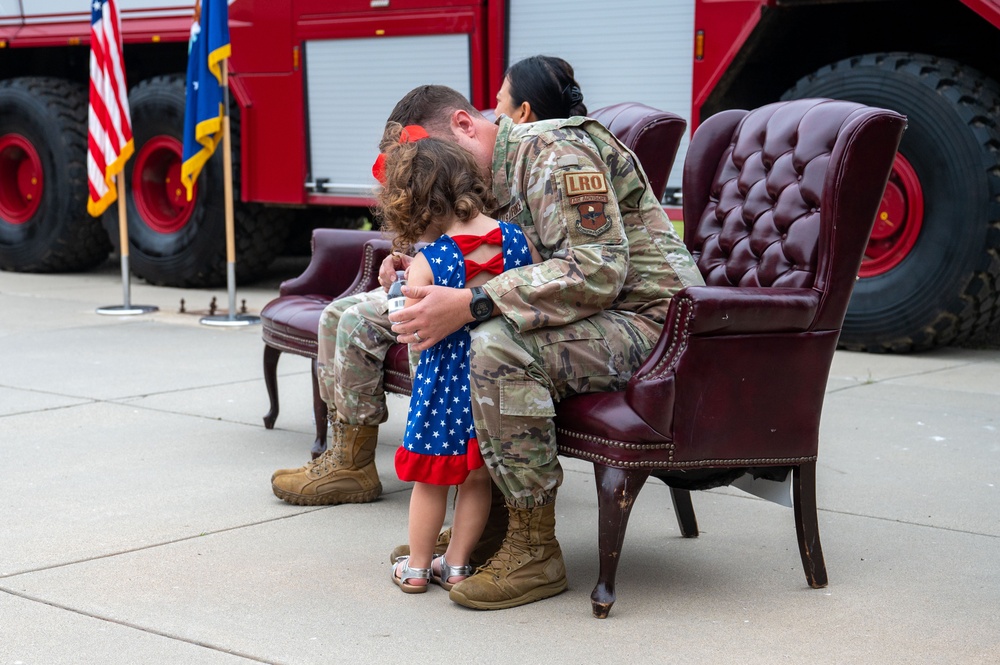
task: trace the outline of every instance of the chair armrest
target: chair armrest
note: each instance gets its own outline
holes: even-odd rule
[[[362,268],[353,284],[343,293],[339,297],[343,297],[372,290],[379,287],[378,278],[378,272],[381,265],[392,252],[392,243],[383,237],[371,239],[363,247],[365,254]],[[429,243],[423,242],[416,242],[413,248],[414,255]],[[371,270],[366,269],[370,264]]]
[[[381,232],[322,228],[314,230],[312,241],[313,252],[310,262],[303,273],[297,277],[282,282],[279,288],[279,296],[296,295],[326,295],[332,298],[349,290],[350,286],[356,281],[363,266],[365,254],[364,247],[367,242],[383,237]]]
[[[671,430],[674,416],[675,384],[680,366],[692,363],[690,350],[697,346],[703,350],[692,355],[704,359],[706,343],[715,338],[723,344],[731,343],[726,338],[734,340],[735,346],[754,354],[758,347],[773,345],[777,337],[785,338],[779,343],[785,348],[793,343],[788,338],[811,328],[819,306],[819,292],[806,288],[692,286],[680,290],[671,301],[662,333],[650,355],[627,383],[625,401],[650,427],[666,436]],[[711,362],[723,362],[712,351]],[[700,366],[694,375],[705,376]],[[718,345],[710,344],[711,349],[719,349]]]
[[[359,270],[354,281],[342,292],[334,300],[360,293],[365,293],[379,287],[378,278],[378,272],[382,263],[392,250],[390,241],[382,238],[375,238],[367,241],[362,248],[363,254],[363,259]]]
[[[696,286],[684,289],[674,297],[690,300],[692,321],[689,330],[692,335],[701,335],[803,332],[810,329],[815,319],[819,304],[820,293],[812,289],[801,288]]]
[[[819,291],[802,288],[698,286],[689,286],[679,291],[671,300],[661,336],[650,355],[633,376],[633,382],[646,380],[669,370],[691,336],[707,337],[729,335],[804,332],[812,326],[819,304]]]

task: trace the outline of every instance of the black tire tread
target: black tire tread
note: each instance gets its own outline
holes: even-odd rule
[[[33,261],[16,265],[3,265],[2,268],[26,272],[75,272],[93,268],[106,260],[111,249],[111,244],[99,218],[93,218],[86,211],[88,191],[86,160],[88,98],[81,87],[69,81],[50,77],[25,77],[0,81],[0,96],[7,90],[19,90],[36,98],[57,122],[51,133],[65,146],[70,157],[68,165],[69,186],[63,194],[72,197],[71,209],[80,211],[78,218],[59,225],[60,235],[52,237],[45,253]]]
[[[241,175],[240,150],[240,120],[238,108],[231,102],[230,127],[234,199],[233,204],[234,231],[236,246],[236,279],[242,283],[250,283],[265,275],[269,266],[284,248],[291,226],[291,213],[281,208],[272,208],[239,200]],[[187,288],[209,288],[225,285],[227,280],[227,260],[224,234],[218,238],[217,247],[210,258],[196,270],[185,274],[169,274],[159,271],[139,275],[153,285]],[[175,73],[156,76],[142,81],[133,90],[153,86],[176,87],[182,91],[186,90],[186,78],[184,74]],[[222,149],[221,143],[216,150],[221,153]]]
[[[940,308],[934,320],[908,335],[889,341],[875,341],[852,337],[841,337],[841,347],[850,350],[876,352],[905,352],[918,351],[949,344],[962,344],[985,334],[1000,323],[1000,128],[997,123],[1000,116],[1000,85],[971,67],[954,61],[916,53],[886,53],[860,56],[826,66],[800,81],[782,97],[787,99],[802,96],[798,91],[805,85],[846,66],[852,69],[875,67],[905,72],[912,75],[950,101],[981,146],[982,168],[988,177],[991,199],[988,218],[987,240],[970,278],[949,304]]]

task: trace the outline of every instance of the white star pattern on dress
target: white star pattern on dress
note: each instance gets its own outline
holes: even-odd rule
[[[468,353],[471,330],[479,324],[466,325],[429,349],[423,351],[414,374],[414,390],[408,410],[408,421],[402,448],[407,455],[435,456],[464,456],[476,431],[471,412]],[[463,259],[454,241],[447,235],[422,249],[431,268],[433,283],[448,287],[465,288],[465,273]],[[503,268],[508,269],[530,263],[529,254],[523,233],[514,225],[501,222]],[[425,468],[418,464],[413,470]]]

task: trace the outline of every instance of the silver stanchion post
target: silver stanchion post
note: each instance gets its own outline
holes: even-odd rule
[[[228,58],[222,61],[222,86],[224,91],[223,138],[224,164],[225,214],[227,254],[227,278],[229,306],[227,315],[207,316],[200,319],[201,324],[213,326],[244,326],[260,323],[260,318],[256,316],[236,313],[235,270],[235,239],[232,180],[232,163],[230,131],[228,76]]]
[[[129,246],[127,224],[127,208],[125,195],[123,170],[116,175],[118,194],[120,256],[123,290],[123,305],[100,307],[96,309],[96,313],[104,315],[138,315],[158,311],[158,307],[149,305],[132,305],[130,301],[130,285]]]

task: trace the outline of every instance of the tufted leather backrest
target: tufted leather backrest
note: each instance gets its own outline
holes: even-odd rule
[[[826,293],[832,280],[854,280],[886,180],[865,167],[866,155],[881,155],[893,133],[872,131],[874,126],[886,122],[898,124],[897,141],[906,121],[898,114],[850,102],[825,99],[805,99],[771,104],[752,111],[723,111],[700,125],[686,156],[683,188],[685,239],[708,285],[813,288]],[[835,299],[845,309],[851,290],[849,284]],[[839,225],[852,225],[853,232],[833,234]],[[827,324],[841,325],[842,320],[833,313]]]
[[[636,102],[625,102],[593,110],[589,117],[599,121],[618,139],[636,154],[657,199],[662,199],[674,160],[687,124],[680,116]]]

